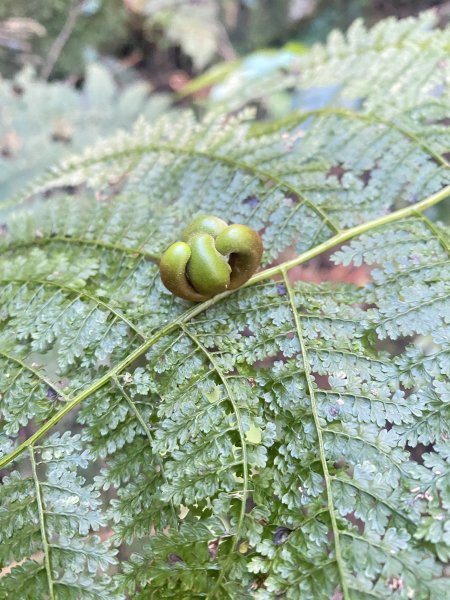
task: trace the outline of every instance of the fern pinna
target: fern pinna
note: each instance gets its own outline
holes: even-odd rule
[[[434,30],[427,14],[422,19],[383,23],[367,33],[357,24],[344,39],[333,35],[328,45],[298,59],[297,72],[278,74],[301,89],[338,86],[333,102],[324,108],[291,112],[280,121],[255,125],[252,112],[242,111],[236,116],[211,110],[200,123],[188,112],[173,112],[154,123],[138,122],[133,133],[124,133],[61,165],[6,208],[1,238],[0,432],[0,597],[26,599],[285,598],[290,600],[441,599],[449,597],[450,517],[449,375],[450,367],[449,239],[444,201],[450,194],[450,129],[449,30]],[[260,230],[264,241],[263,268],[243,287],[193,305],[175,297],[164,288],[159,277],[158,258],[196,215],[207,213]],[[367,285],[301,282],[297,266],[326,252],[342,273],[348,264],[365,265],[372,273]],[[360,64],[367,66],[359,82]]]

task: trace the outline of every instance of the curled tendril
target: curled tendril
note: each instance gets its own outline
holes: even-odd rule
[[[160,272],[163,285],[175,295],[187,300],[201,302],[227,290],[235,289],[243,285],[257,269],[260,263],[263,249],[261,238],[257,232],[247,226],[239,224],[228,225],[220,218],[210,215],[201,215],[194,219],[182,232],[182,241],[175,242],[164,253],[160,262]]]

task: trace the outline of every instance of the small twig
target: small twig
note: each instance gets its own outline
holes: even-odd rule
[[[223,59],[228,61],[232,61],[236,59],[237,55],[234,49],[228,34],[227,30],[222,22],[218,22],[218,50]]]
[[[227,17],[227,11],[223,5],[219,2],[217,18],[217,40],[218,52],[222,58],[228,61],[236,60],[237,54],[234,48],[229,35],[226,24],[228,20]],[[235,26],[238,16],[239,7],[236,7],[236,13],[233,17],[234,23]]]
[[[77,0],[77,2],[71,7],[66,20],[59,34],[53,43],[50,49],[45,63],[42,68],[41,77],[47,81],[58,59],[74,28],[77,19],[82,10],[83,0]]]

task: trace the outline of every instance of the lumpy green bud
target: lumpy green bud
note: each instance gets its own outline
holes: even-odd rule
[[[160,262],[160,273],[163,284],[174,294],[184,299],[198,302],[206,300],[227,290],[236,289],[245,283],[257,269],[260,263],[263,249],[261,239],[258,233],[245,225],[235,224],[228,226],[226,222],[213,215],[199,215],[184,230],[181,236],[183,241],[175,242],[164,253]]]
[[[231,268],[225,257],[216,250],[213,237],[205,233],[198,233],[191,236],[189,240],[189,245],[192,253],[187,265],[187,275],[189,280],[195,289],[202,294],[208,295],[211,297],[226,290],[229,287]]]
[[[184,242],[188,242],[189,238],[196,233],[206,233],[215,238],[227,227],[227,223],[218,217],[211,215],[199,215],[183,230],[181,238]]]

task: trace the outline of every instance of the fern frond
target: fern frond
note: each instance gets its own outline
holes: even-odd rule
[[[24,69],[11,81],[4,79],[0,80],[0,137],[2,141],[2,152],[0,156],[0,205],[22,191],[24,184],[46,171],[51,164],[74,152],[78,152],[96,140],[122,127],[129,127],[140,114],[150,119],[156,117],[169,107],[169,99],[164,95],[155,94],[150,97],[148,86],[141,82],[130,84],[120,95],[116,83],[107,68],[94,63],[87,66],[83,92],[79,92],[69,85],[58,82],[50,83],[38,79],[32,69]],[[6,14],[14,10],[12,3],[9,9],[5,8]]]
[[[437,20],[433,11],[427,11],[417,17],[399,20],[392,18],[384,19],[371,28],[367,28],[361,19],[355,20],[346,33],[334,31],[330,34],[326,44],[314,46],[310,52],[302,54],[284,52],[282,61],[277,55],[271,66],[270,59],[265,58],[269,73],[263,74],[250,68],[252,57],[240,65],[211,91],[211,103],[235,109],[254,99],[261,101],[271,110],[273,97],[289,90],[290,104],[285,102],[290,109],[301,108],[306,110],[331,105],[345,109],[352,108],[387,119],[403,121],[422,130],[426,124],[422,119],[424,109],[436,114],[436,122],[429,122],[427,134],[436,146],[448,144],[448,134],[443,126],[439,127],[439,116],[445,114],[448,90],[445,62],[448,55],[448,33],[436,28]],[[419,71],[423,77],[415,77]],[[440,142],[439,133],[444,134]]]
[[[338,78],[337,59],[341,56],[344,74],[386,46],[385,77],[398,78],[404,55],[421,47],[427,61],[411,65],[420,88],[412,98],[405,93],[384,114],[340,108],[297,114],[258,133],[246,114],[237,117],[209,114],[199,124],[189,112],[145,124],[61,165],[33,188],[34,194],[7,216],[1,237],[0,392],[2,469],[28,451],[32,466],[5,476],[1,496],[2,566],[26,560],[0,579],[6,594],[29,578],[31,593],[47,598],[109,597],[164,598],[277,598],[315,600],[413,597],[418,600],[440,600],[449,592],[444,563],[449,556],[447,491],[449,416],[449,245],[447,228],[422,214],[450,196],[447,137],[437,138],[447,123],[433,123],[422,99],[440,77],[431,68],[447,48],[444,32],[431,35],[412,21],[395,26],[391,21],[372,31],[366,54],[358,25],[344,43],[341,37],[311,54],[309,85],[329,85],[329,77]],[[191,306],[164,291],[158,275],[158,257],[191,217],[203,211],[261,229],[266,247],[263,268],[242,288]],[[363,286],[301,282],[294,267],[332,250],[339,271],[351,263],[371,271],[371,282]],[[114,554],[90,534],[106,522],[113,531],[112,543],[123,551],[120,570],[112,582],[90,570],[106,571]],[[43,438],[70,413],[84,440],[68,433]],[[76,471],[89,465],[96,473],[94,490]],[[367,97],[367,106],[381,106],[381,96]],[[99,516],[99,493],[105,493],[106,507]],[[49,482],[59,489],[46,492]]]
[[[97,531],[105,524],[100,512],[99,494],[77,472],[79,468],[85,468],[89,463],[89,454],[83,450],[79,435],[72,436],[67,432],[62,435],[53,434],[43,446],[29,448],[31,473],[25,476],[15,471],[3,480],[0,507],[1,534],[0,566],[11,565],[10,570],[0,576],[0,598],[20,597],[24,599],[49,598],[70,598],[103,599],[115,597],[111,582],[106,573],[115,560],[115,552],[96,535],[87,537],[91,531]]]

